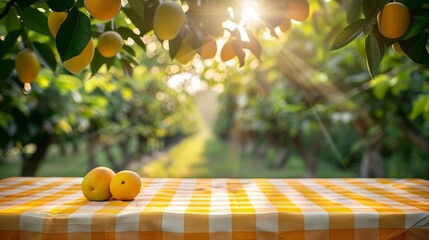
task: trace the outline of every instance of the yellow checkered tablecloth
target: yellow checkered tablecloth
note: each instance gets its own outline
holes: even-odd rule
[[[141,191],[135,200],[127,202],[113,200],[102,202],[90,202],[83,197],[80,188],[82,178],[26,178],[19,177],[0,180],[0,240],[13,239],[73,239],[81,240],[88,239],[146,239],[150,240],[163,239],[289,239],[293,240],[328,239],[348,240],[357,239],[369,240],[373,239],[422,240],[429,239],[429,182],[421,179],[153,179],[143,178]]]

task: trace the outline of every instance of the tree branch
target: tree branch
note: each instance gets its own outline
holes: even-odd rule
[[[16,1],[17,0],[10,0],[7,4],[3,11],[0,15],[0,20],[4,17],[6,16],[10,9]]]

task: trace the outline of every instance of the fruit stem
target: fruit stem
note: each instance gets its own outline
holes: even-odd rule
[[[29,94],[31,90],[31,84],[29,83],[25,83],[24,85],[23,92],[25,95]]]

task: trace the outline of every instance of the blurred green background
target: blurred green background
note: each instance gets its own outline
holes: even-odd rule
[[[93,76],[89,70],[78,75],[69,75],[61,66],[55,73],[44,67],[29,93],[24,94],[15,73],[0,78],[0,178],[15,176],[84,176],[89,169],[100,165],[107,166],[115,170],[133,169],[143,177],[360,177],[429,178],[429,69],[387,48],[378,75],[373,78],[368,74],[363,37],[335,52],[329,50],[334,38],[347,24],[347,10],[351,5],[342,1],[310,1],[312,13],[308,21],[295,22],[289,31],[273,38],[265,28],[256,32],[262,47],[262,54],[259,60],[246,49],[246,63],[240,68],[236,59],[224,63],[219,56],[220,49],[229,35],[218,40],[218,55],[215,59],[203,60],[197,56],[186,66],[169,59],[168,53],[154,35],[146,35],[142,38],[147,50],[135,49],[135,56],[127,56],[131,74],[123,74],[121,62],[116,59],[111,65],[105,64]],[[10,64],[11,55],[20,48],[17,42],[8,53],[2,54],[1,64]],[[4,17],[0,26],[0,35],[3,44],[10,31]],[[29,37],[52,45],[52,40],[32,31]],[[124,14],[114,21],[119,24],[127,22]]]

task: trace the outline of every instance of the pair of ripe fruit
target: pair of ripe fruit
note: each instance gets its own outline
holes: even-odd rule
[[[123,39],[117,32],[113,31],[106,31],[99,36],[98,43],[98,49],[101,55],[107,58],[115,56],[121,49],[123,45]],[[77,73],[83,70],[86,66],[90,64],[93,58],[94,54],[94,43],[92,37],[87,45],[80,54],[70,59],[66,60],[63,64],[65,68],[69,71],[73,73]],[[61,25],[66,19],[68,14],[67,12],[52,12],[48,17],[48,26],[50,31],[55,38]]]
[[[141,185],[141,178],[136,172],[125,170],[116,173],[112,170],[106,167],[96,167],[87,173],[83,179],[81,186],[82,192],[87,199],[91,201],[104,201],[108,200],[112,198],[119,200],[128,201],[133,200],[137,196],[140,191]]]

